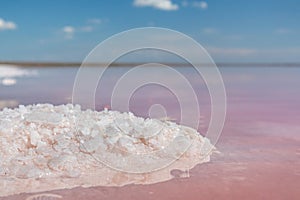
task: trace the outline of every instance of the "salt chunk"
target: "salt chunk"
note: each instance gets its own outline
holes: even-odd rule
[[[118,141],[120,137],[118,136],[114,137],[109,137],[105,139],[105,142],[109,145],[111,146],[112,144],[112,146],[116,144]]]
[[[32,113],[31,113],[26,116],[26,120],[29,122],[45,123],[48,124],[59,124],[62,120],[62,115],[60,113],[44,112],[40,112],[36,111]]]
[[[107,149],[107,145],[104,142],[102,137],[98,135],[98,136],[91,139],[83,142],[80,146],[81,151],[88,153],[90,153],[95,152],[100,146],[101,148],[101,149],[105,150]]]
[[[23,105],[19,105],[19,112],[22,114],[26,113],[27,111],[26,107]]]
[[[84,127],[80,129],[80,131],[83,135],[88,136],[86,135],[90,135],[91,132],[89,128],[88,127]]]
[[[115,120],[116,125],[125,133],[127,134],[134,128],[131,126],[131,122],[127,119],[125,119],[120,117]]]
[[[48,165],[50,169],[58,171],[68,171],[73,170],[73,166],[76,166],[77,162],[77,158],[75,156],[67,155],[62,155],[55,157],[48,162]]]
[[[43,174],[43,172],[39,169],[33,166],[29,166],[31,165],[27,166],[22,166],[17,169],[16,173],[16,177],[22,179],[33,178],[37,178],[42,176]]]
[[[111,180],[115,172],[105,165],[127,172],[144,173],[157,169],[171,161],[175,163],[182,164],[179,157],[184,152],[184,167],[191,168],[198,163],[209,161],[209,157],[214,149],[212,144],[195,130],[169,122],[164,122],[154,119],[146,119],[135,116],[131,113],[123,113],[108,110],[100,112],[89,110],[81,111],[80,106],[67,105],[55,106],[48,104],[21,106],[15,109],[5,109],[0,112],[0,176],[4,177],[1,185],[12,184],[3,180],[10,177],[13,182],[12,191],[21,186],[25,189],[21,192],[32,192],[30,189],[31,183],[41,183],[38,178],[45,177],[46,186],[57,184],[52,182],[55,178],[64,182],[66,178],[73,178],[80,183],[93,184],[85,176],[91,173],[100,174]],[[133,174],[129,181],[123,183],[138,183]],[[0,196],[7,193],[6,187],[0,187]],[[159,176],[159,180],[167,180]],[[18,184],[19,179],[24,179]]]
[[[37,146],[39,142],[41,139],[41,137],[37,131],[31,131],[30,136],[30,141],[31,145],[36,146]]]
[[[134,145],[132,140],[128,137],[124,136],[125,137],[121,137],[118,141],[119,145],[124,148],[121,148],[127,150],[125,151],[135,152],[136,149]]]

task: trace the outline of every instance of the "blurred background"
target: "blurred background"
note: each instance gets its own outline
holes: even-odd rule
[[[155,26],[177,30],[191,37],[204,47],[218,66],[223,77],[227,93],[229,108],[229,112],[239,112],[245,110],[250,110],[254,107],[264,107],[263,114],[261,109],[254,109],[257,117],[276,115],[289,112],[298,117],[296,110],[289,107],[297,107],[299,101],[300,65],[300,28],[298,20],[300,16],[300,3],[296,0],[267,0],[261,1],[209,0],[205,1],[195,0],[124,0],[82,1],[59,0],[48,1],[30,0],[26,1],[18,0],[13,1],[3,0],[0,7],[0,108],[39,103],[63,104],[72,102],[72,90],[77,71],[81,63],[94,47],[114,34],[134,28]],[[97,90],[96,101],[96,108],[100,110],[105,107],[110,108],[110,97],[114,86],[120,77],[129,70],[140,63],[151,62],[165,63],[177,70],[190,81],[197,95],[203,114],[210,118],[210,101],[206,86],[201,76],[184,60],[173,54],[157,50],[141,50],[136,52],[132,52],[117,59],[107,71]],[[167,113],[170,118],[179,119],[180,115],[176,98],[165,88],[154,86],[150,86],[139,89],[132,98],[131,109],[138,115],[147,116],[146,110],[153,104],[163,104],[167,108]],[[168,35],[152,35],[155,41],[168,41],[172,45],[180,48],[194,56],[198,56],[183,43]],[[169,81],[176,84],[176,79],[166,75]],[[113,53],[114,49],[107,49],[107,54]],[[128,45],[132,41],[125,41],[123,45]],[[266,101],[270,106],[267,112]]]
[[[257,0],[247,1],[225,0],[209,0],[205,1],[195,0],[106,0],[100,1],[92,0],[86,1],[80,0],[76,1],[64,0],[43,1],[33,0],[24,1],[20,0],[2,0],[0,8],[0,61],[9,61],[50,62],[81,62],[90,51],[99,43],[114,34],[133,28],[149,26],[155,26],[173,29],[187,34],[205,47],[216,62],[282,62],[299,62],[300,44],[299,36],[300,32],[299,20],[300,16],[300,2],[296,0]]]

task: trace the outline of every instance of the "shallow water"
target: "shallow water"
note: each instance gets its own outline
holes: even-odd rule
[[[300,117],[300,68],[284,67],[221,67],[220,70],[223,77],[227,95],[227,116],[225,126],[216,146],[221,153],[213,156],[210,163],[199,165],[190,171],[190,178],[178,178],[176,171],[172,172],[175,178],[169,181],[150,185],[130,185],[122,187],[106,187],[78,188],[67,190],[51,191],[50,193],[62,195],[62,199],[142,199],[197,199],[201,198],[212,199],[298,199],[300,194],[298,187],[300,183],[300,127],[299,123]],[[10,85],[0,84],[0,108],[7,106],[13,107],[19,104],[48,103],[59,104],[71,102],[72,90],[77,68],[73,67],[39,68],[24,68],[26,72],[5,76],[0,66],[0,83],[3,83],[4,78],[14,79],[15,83]],[[161,104],[165,106],[168,116],[176,121],[180,121],[180,110],[175,96],[164,88],[156,85],[150,85],[141,88],[134,93],[130,103],[130,108],[136,115],[147,116],[149,107],[154,104]],[[201,116],[199,131],[205,133],[209,124],[210,114],[210,100],[205,85],[192,68],[182,67],[177,69],[190,80],[192,85],[196,92],[199,101]],[[114,67],[109,69],[105,76],[101,81],[96,93],[96,107],[100,110],[106,107],[110,108],[110,98],[113,87],[122,74],[131,68]],[[2,199],[24,199],[31,194],[24,194],[7,197]],[[177,83],[173,78],[166,75],[170,82]],[[183,101],[189,101],[188,97]]]

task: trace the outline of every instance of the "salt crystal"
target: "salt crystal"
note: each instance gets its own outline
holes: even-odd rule
[[[29,122],[45,123],[48,124],[56,124],[60,123],[62,119],[62,115],[59,113],[41,112],[34,112],[32,113],[31,113],[26,116],[26,120]]]
[[[124,137],[119,138],[118,142],[121,148],[122,146],[128,153],[128,151],[132,152],[136,151],[136,149],[132,139],[129,138],[131,137],[126,136],[122,136]]]
[[[96,151],[100,146],[102,148],[100,149],[106,150],[106,148],[107,148],[105,143],[104,142],[102,137],[98,135],[97,137],[92,138],[89,140],[83,142],[80,146],[80,150],[87,153],[91,153]]]
[[[30,134],[30,142],[33,146],[37,146],[37,145],[39,142],[41,138],[38,132],[36,131],[32,131]]]

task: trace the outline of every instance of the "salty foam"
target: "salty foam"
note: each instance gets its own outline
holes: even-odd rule
[[[36,105],[22,106],[15,109],[3,109],[0,113],[0,196],[4,196],[21,193],[37,192],[68,188],[98,186],[121,186],[129,184],[149,184],[168,180],[172,178],[170,172],[174,169],[185,171],[192,168],[199,163],[208,162],[214,149],[207,138],[201,136],[196,130],[170,122],[153,119],[146,119],[135,116],[131,113],[123,113],[105,110],[100,112],[88,110],[82,111],[80,106],[66,105],[55,106],[48,104],[40,104]]]

